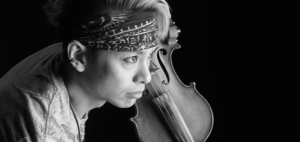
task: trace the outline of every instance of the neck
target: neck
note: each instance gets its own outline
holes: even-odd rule
[[[79,83],[80,81],[78,73],[69,63],[68,61],[66,62],[64,62],[63,77],[65,84],[69,94],[70,100],[70,102],[74,110],[77,117],[77,118],[81,119],[84,115],[86,113],[92,109],[97,108],[102,106],[107,101],[96,99],[92,97],[93,95],[88,94],[83,88],[82,84]]]

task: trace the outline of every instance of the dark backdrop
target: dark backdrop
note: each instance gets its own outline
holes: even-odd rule
[[[200,0],[189,1],[169,0],[172,11],[173,20],[182,31],[178,39],[182,47],[181,49],[174,52],[173,59],[174,67],[181,80],[186,84],[192,82],[196,82],[196,88],[207,100],[210,104],[214,113],[215,123],[211,134],[207,141],[209,142],[228,141],[232,142],[247,141],[253,140],[259,137],[267,135],[267,128],[265,124],[269,123],[271,119],[264,117],[270,113],[270,107],[269,103],[266,99],[269,93],[267,84],[270,78],[269,70],[266,70],[272,63],[272,57],[266,56],[276,49],[270,48],[277,44],[275,27],[277,11],[274,2],[270,1],[258,2],[247,2],[235,1],[237,2]],[[45,0],[32,0],[28,1],[20,0],[1,0],[1,20],[0,57],[1,65],[0,76],[3,76],[10,68],[23,59],[33,53],[53,43],[61,41],[55,31],[50,25],[44,15],[42,10],[42,6]],[[127,109],[118,109],[107,106],[105,107],[116,110],[116,117],[108,120],[103,115],[111,113],[106,109],[96,109],[91,112],[90,117],[87,123],[87,141],[101,140],[104,135],[109,136],[102,133],[110,133],[114,135],[111,139],[118,139],[121,141],[127,141],[126,138],[134,137],[134,133],[130,133],[129,129],[133,131],[132,124],[126,122],[126,117],[130,117],[134,111]],[[106,127],[112,125],[112,129]],[[119,125],[123,127],[114,127]]]

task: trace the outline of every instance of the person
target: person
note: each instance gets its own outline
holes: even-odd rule
[[[101,107],[107,102],[119,108],[127,108],[133,106],[136,100],[142,97],[142,93],[145,88],[145,84],[151,81],[150,65],[152,56],[158,49],[159,42],[167,37],[167,34],[171,17],[168,3],[164,0],[49,0],[44,8],[50,21],[58,30],[62,38],[62,42],[51,45],[28,57],[16,65],[1,78],[0,83],[0,136],[1,142],[74,142],[84,141],[85,125],[90,110]]]

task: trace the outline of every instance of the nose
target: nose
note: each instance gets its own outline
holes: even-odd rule
[[[149,68],[150,67],[146,64],[144,65],[138,69],[138,71],[135,76],[134,78],[134,82],[139,83],[146,84],[150,82],[151,80],[151,74]]]

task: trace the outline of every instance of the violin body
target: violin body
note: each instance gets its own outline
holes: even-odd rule
[[[135,108],[137,113],[135,117],[131,118],[131,120],[135,125],[138,137],[141,142],[182,142],[180,141],[189,142],[204,142],[211,132],[213,124],[213,114],[210,106],[208,103],[196,89],[194,83],[188,86],[183,84],[177,76],[172,64],[172,54],[175,49],[179,49],[180,45],[177,42],[177,35],[178,37],[177,27],[174,25],[170,27],[169,34],[169,39],[168,43],[160,43],[160,48],[152,59],[152,68],[156,69],[155,73],[153,73],[151,83],[146,85],[145,95],[135,103]],[[168,94],[172,101],[176,107],[175,109],[170,109],[169,104],[161,105],[162,108],[157,105],[154,100],[161,97],[164,94]],[[178,136],[181,128],[173,127],[172,129],[169,125],[174,122],[175,124],[178,119],[185,121],[179,125],[188,129],[186,133],[192,137],[192,139],[179,138],[185,136]],[[169,122],[166,118],[167,117],[171,118],[176,117]],[[178,130],[178,133],[174,132]]]

